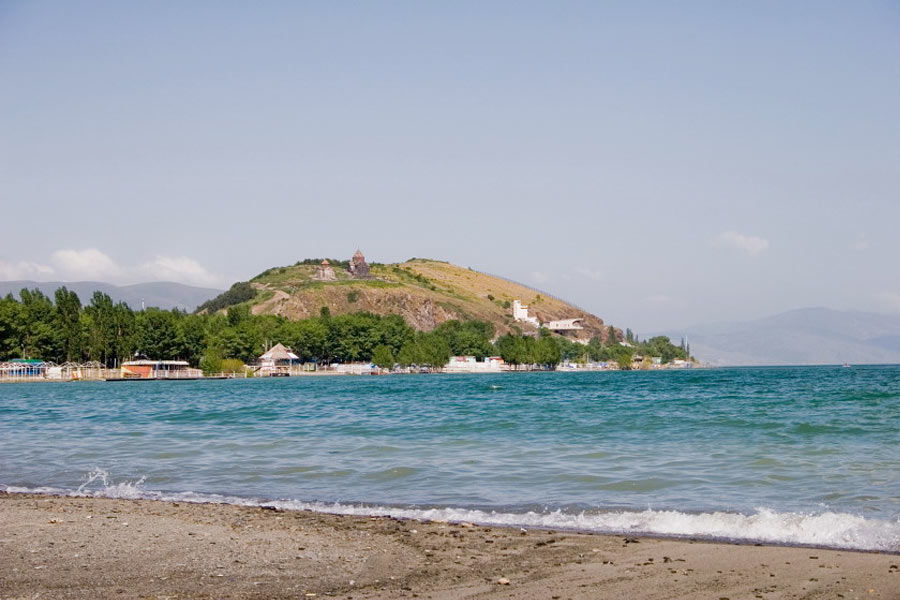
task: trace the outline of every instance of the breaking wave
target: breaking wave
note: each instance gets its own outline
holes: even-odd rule
[[[287,499],[271,500],[193,492],[168,492],[144,489],[145,479],[113,482],[105,470],[96,469],[85,476],[82,484],[75,490],[51,487],[25,487],[0,485],[0,490],[12,493],[33,493],[83,497],[96,497],[273,507],[286,510],[306,510],[330,514],[364,516],[387,516],[406,519],[477,523],[487,525],[529,528],[566,529],[596,533],[683,537],[732,541],[822,547],[900,553],[900,520],[869,519],[856,515],[828,511],[817,513],[780,512],[760,506],[751,514],[724,512],[691,513],[674,510],[645,510],[641,511],[593,509],[577,511],[564,509],[515,511],[476,509],[461,507],[421,507],[319,502]]]

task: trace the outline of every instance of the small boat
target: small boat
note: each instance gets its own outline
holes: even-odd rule
[[[849,368],[852,366],[848,363],[845,363],[841,366],[844,368]]]

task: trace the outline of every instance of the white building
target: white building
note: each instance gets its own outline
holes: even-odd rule
[[[477,361],[474,356],[453,356],[443,370],[446,372],[483,373],[500,372],[504,364],[502,357],[487,357],[481,362]]]
[[[574,318],[572,319],[568,319],[551,321],[543,326],[552,331],[575,331],[583,329],[582,322],[583,324],[583,318]]]
[[[528,306],[524,305],[523,306],[519,300],[513,300],[513,317],[518,322],[525,322],[530,323],[536,327],[540,328],[540,323],[536,317],[530,316],[528,314]]]

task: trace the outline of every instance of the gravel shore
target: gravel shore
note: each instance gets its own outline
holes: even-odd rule
[[[0,493],[0,599],[51,598],[234,598],[423,598],[436,600],[466,598],[573,599],[668,598],[729,599],[900,599],[900,556],[890,554],[713,543],[685,540],[640,538],[435,522],[404,521],[385,517],[356,517],[222,505]]]

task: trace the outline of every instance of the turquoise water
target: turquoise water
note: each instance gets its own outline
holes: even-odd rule
[[[0,489],[267,504],[351,513],[458,519],[495,523],[754,540],[900,551],[900,367],[896,366],[726,369],[687,371],[282,378],[262,380],[0,385]]]

